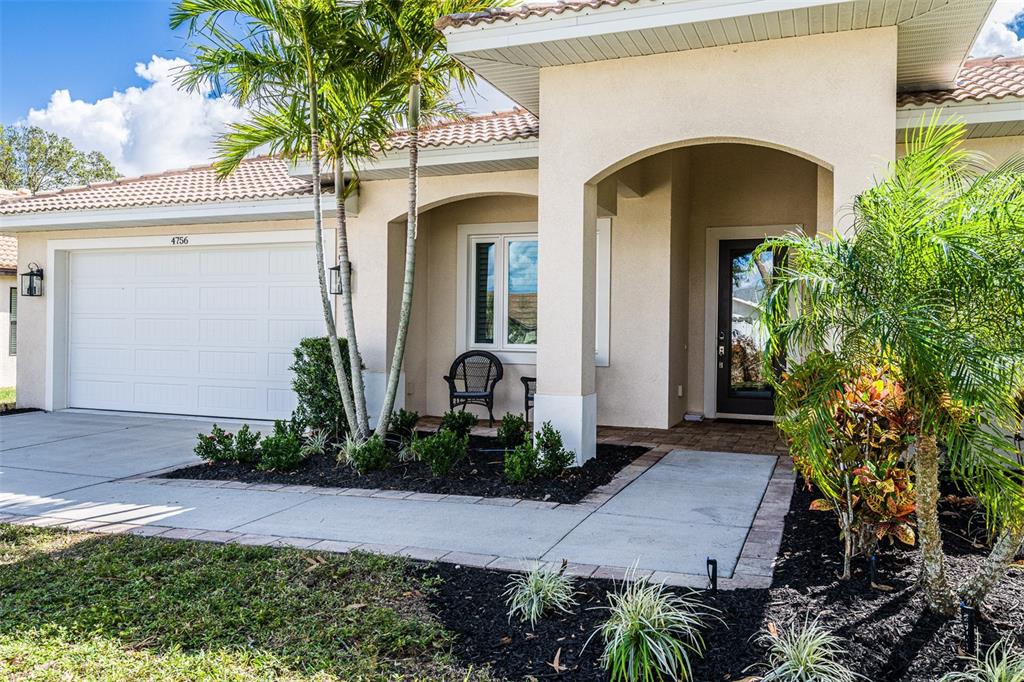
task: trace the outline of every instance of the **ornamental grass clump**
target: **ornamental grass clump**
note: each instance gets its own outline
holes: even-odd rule
[[[538,567],[526,574],[513,574],[503,595],[509,608],[508,614],[510,623],[515,617],[524,622],[529,622],[532,628],[545,613],[556,611],[571,613],[571,608],[577,604],[574,577],[565,575],[565,561],[560,570],[556,572],[544,567]]]
[[[685,681],[693,679],[691,656],[702,657],[706,649],[702,634],[708,619],[717,618],[715,609],[703,605],[696,592],[680,595],[673,594],[663,584],[650,582],[646,577],[632,580],[628,577],[620,589],[609,595],[609,617],[590,637],[600,636],[605,645],[601,658],[602,666],[608,671],[612,682],[653,682],[662,680]]]
[[[941,682],[1024,682],[1024,654],[1011,651],[1009,643],[1004,640],[999,640],[987,653],[984,657],[974,659],[968,669],[962,672],[952,672],[941,678]]]
[[[758,637],[757,641],[768,650],[767,666],[768,671],[760,678],[762,682],[851,682],[867,679],[846,667],[840,660],[844,652],[841,639],[822,627],[816,621],[807,620],[801,625],[791,624],[788,629],[781,630],[773,623],[768,623],[767,630]]]

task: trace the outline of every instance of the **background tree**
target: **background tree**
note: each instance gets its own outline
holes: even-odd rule
[[[9,126],[0,125],[0,185],[3,189],[12,190],[26,188],[33,193],[55,190],[70,186],[117,179],[120,175],[111,162],[98,151],[84,152],[79,150],[66,138],[38,127],[21,125]]]
[[[811,237],[796,234],[768,240],[758,251],[785,249],[786,259],[771,277],[762,306],[762,319],[768,334],[765,362],[785,355],[792,359],[810,351],[829,352],[837,359],[834,372],[820,372],[808,391],[801,418],[806,420],[802,453],[814,465],[827,466],[831,405],[840,372],[882,361],[895,363],[902,375],[906,404],[914,419],[913,449],[924,596],[934,610],[952,614],[961,596],[976,605],[1004,572],[1024,539],[1024,477],[1007,434],[1017,430],[1021,417],[1015,396],[1024,382],[1024,165],[1018,158],[998,168],[961,147],[964,125],[937,126],[934,120],[909,138],[905,156],[892,164],[887,177],[856,200],[854,233]],[[938,517],[940,445],[952,476],[983,503],[990,523],[1001,535],[988,562],[968,584],[955,591],[948,580]]]

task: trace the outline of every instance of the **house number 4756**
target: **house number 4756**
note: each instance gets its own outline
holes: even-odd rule
[[[188,236],[171,236],[171,245],[186,245],[190,242]]]

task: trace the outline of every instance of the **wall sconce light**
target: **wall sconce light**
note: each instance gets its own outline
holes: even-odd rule
[[[43,270],[34,262],[28,265],[29,271],[21,274],[21,292],[23,296],[42,296],[43,292],[43,281],[44,277]]]
[[[341,264],[328,268],[328,273],[329,277],[328,286],[329,293],[333,295],[342,295],[341,276]],[[350,275],[351,277],[352,267],[350,261],[348,265]]]

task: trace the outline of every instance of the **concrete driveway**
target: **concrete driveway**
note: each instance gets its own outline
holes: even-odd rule
[[[707,556],[717,557],[722,576],[766,578],[777,547],[792,480],[772,456],[680,451],[653,454],[632,480],[611,483],[614,494],[595,504],[559,505],[541,502],[419,495],[390,491],[317,489],[306,486],[252,486],[230,482],[153,479],[146,474],[198,462],[192,451],[196,434],[211,427],[209,420],[66,411],[0,416],[0,518],[39,525],[63,525],[76,529],[265,544],[275,543],[343,550],[354,548],[476,565],[513,568],[532,562],[570,560],[579,572],[616,577],[629,565],[686,584],[701,583]]]

